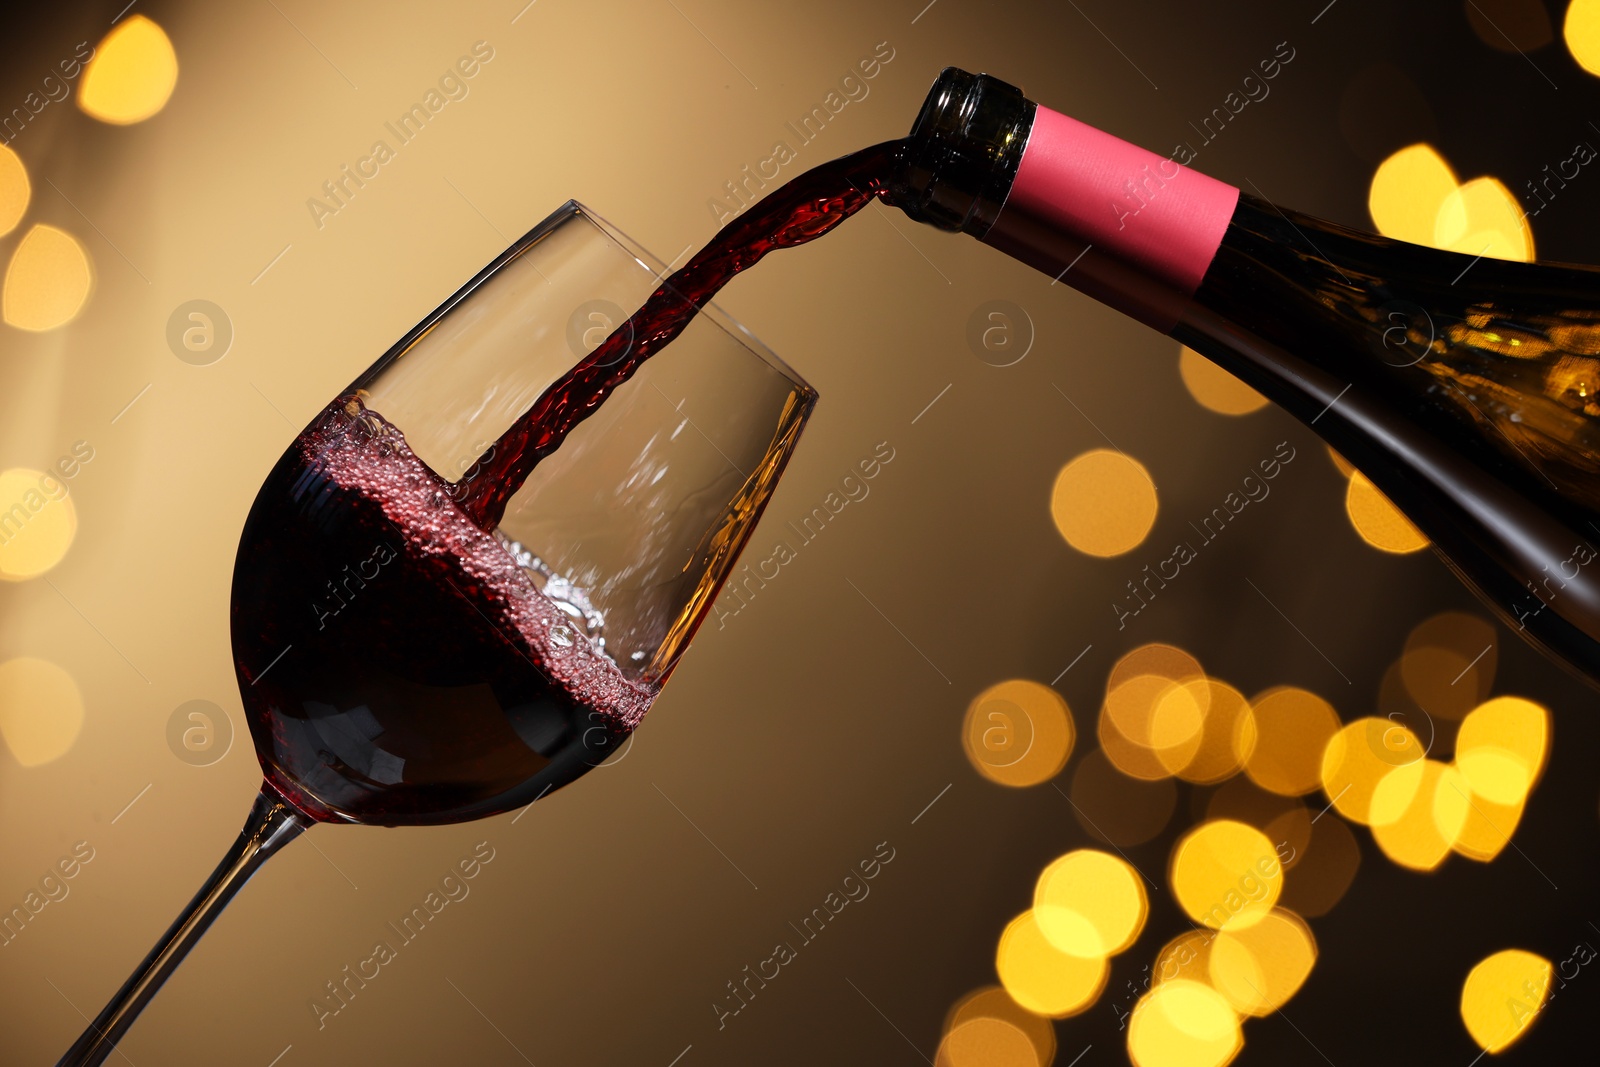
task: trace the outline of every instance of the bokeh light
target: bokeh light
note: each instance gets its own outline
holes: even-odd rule
[[[973,990],[955,1003],[949,1010],[943,1030],[948,1034],[964,1023],[974,1019],[991,1018],[1003,1020],[1022,1032],[1032,1044],[1039,1067],[1047,1067],[1053,1061],[1057,1045],[1054,1026],[1049,1020],[1019,1006],[1001,986],[989,985]]]
[[[1135,780],[1147,782],[1155,782],[1171,779],[1171,773],[1148,747],[1137,744],[1121,732],[1110,715],[1103,709],[1097,723],[1097,738],[1106,757],[1120,772]]]
[[[1198,784],[1214,784],[1238,773],[1252,754],[1257,741],[1257,732],[1251,705],[1237,689],[1217,679],[1208,677],[1183,683],[1166,691],[1157,704],[1154,721],[1186,723],[1194,708],[1200,719],[1193,754],[1178,763],[1169,763],[1177,749],[1156,745],[1158,756],[1180,778]]]
[[[1189,688],[1192,683],[1180,683],[1154,675],[1141,675],[1123,683],[1108,694],[1102,713],[1103,720],[1112,727],[1115,736],[1126,741],[1129,748],[1116,746],[1103,739],[1107,753],[1126,773],[1139,778],[1171,777],[1175,769],[1188,765],[1199,748],[1205,711],[1198,702],[1210,696],[1204,686]]]
[[[1202,742],[1211,692],[1206,679],[1196,679],[1181,683],[1146,675],[1126,683],[1108,697],[1107,703],[1119,728],[1134,742],[1150,749],[1169,773],[1174,773],[1193,762]],[[1137,700],[1126,699],[1131,694],[1138,696]]]
[[[1122,774],[1103,749],[1097,749],[1081,759],[1073,773],[1070,792],[1074,814],[1085,831],[1104,842],[1122,849],[1142,844],[1157,836],[1167,825],[1176,806],[1177,790],[1170,778],[1140,779]]]
[[[1498,643],[1495,628],[1489,621],[1474,615],[1452,611],[1436,615],[1415,627],[1408,637],[1400,664],[1400,673],[1405,689],[1419,708],[1425,708],[1430,715],[1458,721],[1487,696],[1496,672],[1498,660]]]
[[[1180,346],[1179,370],[1183,383],[1197,403],[1215,413],[1234,416],[1249,414],[1269,404],[1267,398],[1204,356],[1185,346]]]
[[[1467,19],[1476,35],[1487,45],[1500,51],[1515,54],[1533,51],[1552,43],[1555,30],[1541,0],[1466,0],[1464,7]]]
[[[1440,206],[1431,243],[1435,247],[1468,255],[1527,262],[1534,258],[1533,236],[1516,198],[1497,178],[1481,177],[1468,182],[1449,193]]]
[[[1454,172],[1437,151],[1427,144],[1414,144],[1396,152],[1383,161],[1376,170],[1369,189],[1369,211],[1378,231],[1385,236],[1422,245],[1432,245],[1439,211],[1445,200],[1458,186]]]
[[[31,187],[26,169],[18,155],[8,145],[0,145],[0,236],[9,233],[21,221],[31,197]]]
[[[1125,950],[1142,931],[1148,912],[1148,901],[1141,876],[1128,862],[1099,850],[1079,849],[1058,858],[1045,868],[1036,883],[1033,912],[1038,928],[1054,948],[1078,957],[1107,957]]]
[[[1508,1047],[1526,1031],[1546,1002],[1553,969],[1548,959],[1524,950],[1508,949],[1489,956],[1473,967],[1464,981],[1460,1005],[1461,1016],[1472,1039],[1487,1052],[1496,1053]]]
[[[1379,232],[1388,237],[1469,255],[1524,261],[1534,259],[1533,235],[1525,214],[1510,191],[1496,178],[1484,176],[1459,185],[1449,165],[1430,145],[1418,143],[1395,152],[1377,167],[1369,191],[1369,210]]]
[[[1300,796],[1314,791],[1320,783],[1321,757],[1328,741],[1340,728],[1340,720],[1333,706],[1314,693],[1295,687],[1282,686],[1258,695],[1252,702],[1256,737],[1253,750],[1245,761],[1245,771],[1249,778],[1264,789],[1285,796]]]
[[[1015,788],[1035,785],[1054,777],[1067,762],[1077,733],[1066,701],[1052,688],[1029,680],[1013,679],[993,685],[978,695],[967,708],[962,735],[964,749],[975,770],[992,781]]]
[[[1325,915],[1339,903],[1353,882],[1361,863],[1361,850],[1355,836],[1344,821],[1327,812],[1312,819],[1310,843],[1294,857],[1293,876],[1285,879],[1285,887],[1279,903],[1284,907],[1310,919]]]
[[[1009,1021],[993,1017],[979,1017],[966,1020],[946,1033],[938,1047],[934,1062],[936,1067],[1042,1067],[1035,1048],[1024,1032]]]
[[[52,474],[25,468],[13,468],[0,472],[0,580],[22,581],[45,573],[58,564],[71,547],[77,531],[76,509],[64,483]]]
[[[1408,788],[1414,790],[1421,781],[1424,747],[1411,730],[1396,720],[1366,717],[1346,725],[1330,739],[1323,753],[1321,775],[1323,789],[1333,807],[1344,817],[1363,824],[1372,824],[1374,816],[1374,796],[1380,783],[1387,781],[1385,797],[1389,806],[1381,815],[1398,817],[1400,811],[1393,809]],[[1389,779],[1389,774],[1399,771],[1399,777]]]
[[[1453,846],[1457,853],[1471,860],[1485,863],[1494,859],[1509,843],[1520,821],[1525,804],[1498,805],[1480,796],[1473,795],[1466,820]]]
[[[1310,929],[1299,916],[1280,908],[1261,916],[1259,921],[1244,926],[1228,923],[1216,936],[1208,961],[1210,983],[1237,1012],[1260,1017],[1276,1011],[1299,990],[1309,975],[1317,956],[1317,947]]]
[[[1126,681],[1142,675],[1152,675],[1180,682],[1204,676],[1203,668],[1195,657],[1183,649],[1165,643],[1151,643],[1137,647],[1120,657],[1109,672],[1106,688],[1108,693]]]
[[[26,767],[40,766],[59,758],[71,749],[81,730],[84,714],[82,699],[77,684],[69,673],[54,663],[33,657],[19,657],[0,664],[0,736],[18,763]]]
[[[1456,762],[1473,794],[1501,807],[1517,807],[1523,802],[1542,773],[1547,754],[1549,730],[1549,714],[1542,706],[1520,697],[1502,696],[1489,701],[1470,712],[1462,722],[1456,745]]]
[[[1465,778],[1454,766],[1430,759],[1421,761],[1421,775],[1414,778],[1409,768],[1394,768],[1378,785],[1373,798],[1373,836],[1383,853],[1398,865],[1420,871],[1434,870],[1450,853],[1466,823],[1470,808],[1470,800]]]
[[[1405,691],[1418,708],[1444,719],[1458,721],[1478,703],[1487,687],[1481,684],[1479,671],[1465,656],[1453,649],[1425,646],[1406,650],[1398,662],[1399,675]]]
[[[160,26],[142,15],[134,14],[124,19],[101,41],[83,72],[78,94],[79,108],[92,117],[109,124],[124,125],[140,122],[153,116],[165,106],[176,85],[178,74],[177,58],[171,41]]]
[[[88,298],[92,284],[92,272],[87,252],[73,236],[53,226],[36,223],[19,242],[7,269],[0,298],[0,315],[8,325],[31,331],[45,331],[61,326],[76,316]]]
[[[1142,543],[1155,522],[1158,506],[1155,486],[1143,465],[1119,452],[1097,448],[1078,456],[1061,469],[1052,488],[1051,513],[1059,533],[1071,546],[1090,556],[1111,557],[1126,553]]]
[[[1413,524],[1358,470],[1351,477],[1348,485],[1345,504],[1348,517],[1360,537],[1372,547],[1391,554],[1408,554],[1426,547],[1429,542]]]
[[[1238,1017],[1223,996],[1209,986],[1197,981],[1178,979],[1160,984],[1141,998],[1133,1013],[1128,1032],[1128,1052],[1135,1067],[1222,1067],[1233,1060],[1243,1046],[1243,1036]]]
[[[1209,958],[1217,934],[1208,930],[1191,929],[1183,932],[1168,942],[1159,952],[1151,974],[1152,986],[1179,979],[1210,983]]]
[[[1567,46],[1575,61],[1590,74],[1600,75],[1600,0],[1571,0],[1564,19],[1563,35]]]
[[[1044,936],[1031,909],[1013,919],[1001,936],[996,956],[996,968],[1002,987],[1021,1007],[1040,1015],[1058,1019],[1077,1014],[1091,1006],[1104,988],[1110,970],[1103,957],[1088,958],[1069,955],[1055,948]]]
[[[1133,778],[1152,781],[1166,778],[1192,761],[1200,747],[1211,694],[1209,686],[1189,684],[1204,681],[1204,673],[1195,657],[1173,646],[1156,643],[1138,647],[1121,657],[1108,674],[1106,698],[1101,710],[1098,732],[1105,755],[1119,770]]]
[[[1282,890],[1284,876],[1274,845],[1260,830],[1234,820],[1215,820],[1201,824],[1179,841],[1173,850],[1169,880],[1178,903],[1192,920],[1216,930],[1232,922],[1241,927],[1259,919],[1274,907]]]

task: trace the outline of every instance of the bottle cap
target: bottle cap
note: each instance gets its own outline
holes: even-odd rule
[[[1018,169],[1037,107],[1018,88],[986,74],[974,74],[949,66],[937,77],[907,139],[893,202],[913,218],[947,230],[958,230],[980,238],[987,232],[1002,208]]]

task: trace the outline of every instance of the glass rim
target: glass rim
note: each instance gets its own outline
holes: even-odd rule
[[[570,198],[498,254],[495,258],[424,317],[373,363],[362,372],[346,391],[350,391],[379,376],[435,327],[453,309],[562,225],[580,218],[663,284],[672,272],[669,266],[592,209],[575,198]],[[819,392],[768,346],[712,299],[699,306],[695,318],[704,318],[723,331],[743,349],[756,357],[789,381],[815,404]]]

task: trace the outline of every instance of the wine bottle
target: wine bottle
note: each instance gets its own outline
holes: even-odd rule
[[[966,233],[1170,335],[1216,362],[1298,418],[1370,478],[1428,538],[1452,570],[1514,630],[1594,684],[1600,679],[1600,268],[1476,258],[1378,237],[1276,206],[1188,168],[1185,159],[1151,153],[1027,100],[1021,91],[995,78],[948,68],[938,77],[904,147],[891,201],[917,220]]]

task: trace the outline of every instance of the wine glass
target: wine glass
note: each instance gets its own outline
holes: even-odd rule
[[[244,706],[265,780],[240,836],[203,888],[59,1064],[98,1065],[229,900],[265,860],[316,822],[410,825],[458,822],[522,808],[607,759],[633,730],[679,659],[758,519],[815,402],[816,392],[714,305],[702,307],[677,339],[610,391],[560,390],[571,368],[627,360],[631,310],[664,283],[665,267],[582,205],[569,201],[444,302],[316,417],[269,473],[245,523],[235,567],[232,602],[233,650]],[[523,415],[552,394],[591,409],[517,486],[504,481],[508,462],[528,450]],[[501,481],[503,515],[481,521],[485,471]]]

